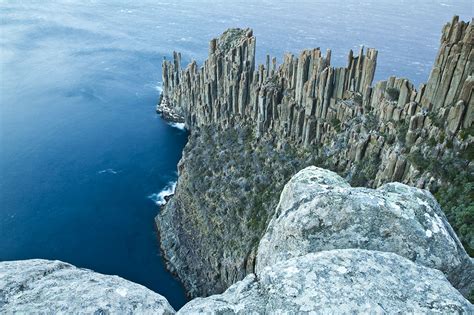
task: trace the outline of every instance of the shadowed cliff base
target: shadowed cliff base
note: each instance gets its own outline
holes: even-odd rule
[[[393,77],[372,85],[378,52],[374,49],[360,50],[358,57],[349,52],[347,68],[330,67],[331,51],[324,54],[318,49],[304,51],[297,57],[287,54],[281,65],[268,56],[266,66],[255,67],[255,38],[251,30],[232,29],[210,42],[208,59],[201,68],[194,62],[181,70],[181,55],[175,52],[173,62],[163,62],[163,93],[160,104],[184,121],[191,134],[178,167],[179,178],[175,194],[156,219],[169,269],[177,273],[191,296],[204,296],[222,291],[254,270],[257,246],[275,209],[284,184],[296,172],[308,165],[317,165],[336,171],[356,186],[377,187],[393,180],[429,190],[435,194],[467,250],[471,253],[474,247],[473,144],[474,101],[473,96],[473,25],[455,18],[442,29],[440,48],[428,82],[417,89],[406,79]]]

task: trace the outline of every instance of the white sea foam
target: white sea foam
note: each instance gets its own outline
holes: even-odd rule
[[[116,174],[120,171],[117,171],[111,168],[107,169],[105,169],[98,172],[98,174],[106,174],[104,173],[111,174]]]
[[[184,131],[185,129],[186,131],[185,124],[183,123],[179,123],[173,122],[168,124],[171,126],[177,128]]]
[[[165,187],[165,188],[158,193],[155,193],[149,196],[148,198],[152,200],[158,205],[160,206],[166,204],[166,200],[165,197],[169,196],[174,194],[177,182],[169,182]]]
[[[158,82],[154,87],[156,91],[159,91],[157,92],[162,93],[163,89],[162,88],[162,82]]]

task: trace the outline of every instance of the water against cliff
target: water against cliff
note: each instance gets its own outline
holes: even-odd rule
[[[470,1],[365,1],[330,2],[232,1],[212,1],[168,3],[142,0],[139,5],[116,1],[114,5],[91,1],[65,2],[61,4],[0,2],[1,31],[0,74],[0,260],[35,258],[59,259],[106,274],[116,274],[144,285],[164,295],[176,309],[184,303],[184,294],[179,284],[165,270],[160,258],[153,219],[159,209],[149,197],[160,199],[156,194],[176,178],[176,165],[186,140],[184,132],[165,123],[154,114],[154,106],[158,97],[161,59],[173,50],[182,51],[184,59],[203,60],[207,53],[207,41],[230,26],[253,27],[257,37],[258,57],[262,61],[266,52],[278,57],[287,51],[295,52],[308,47],[333,48],[333,62],[342,66],[348,50],[362,44],[380,49],[377,79],[384,79],[390,74],[407,77],[418,83],[426,81],[437,48],[441,26],[456,13],[469,20],[473,12]]]

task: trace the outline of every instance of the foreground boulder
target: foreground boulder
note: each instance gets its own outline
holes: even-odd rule
[[[89,270],[77,268],[64,262],[35,259],[31,260],[0,262],[0,314],[18,313],[61,314],[128,314],[132,313],[141,314],[173,314],[174,310],[165,298],[142,286],[116,276],[103,275]]]
[[[353,188],[341,177],[333,172],[315,167],[308,167],[295,175],[286,185],[281,195],[278,207],[259,245],[256,271],[260,272],[266,267],[271,266],[278,262],[309,253],[333,249],[356,248],[396,253],[426,267],[435,268],[444,272],[452,284],[466,295],[473,289],[474,279],[474,266],[448,222],[440,207],[432,195],[427,191],[397,183],[385,184],[377,189]]]
[[[474,311],[472,306],[446,279],[443,273],[437,270],[424,267],[396,254],[358,249],[341,249],[309,254],[283,261],[261,270],[257,278],[253,274],[230,287],[225,293],[205,298],[197,298],[185,305],[178,313],[183,314],[208,313],[238,313],[245,314],[249,312],[277,314],[298,314],[312,312],[328,314],[369,313],[373,314],[416,313],[435,313],[460,314]]]

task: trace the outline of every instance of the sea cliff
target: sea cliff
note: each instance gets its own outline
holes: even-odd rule
[[[443,28],[438,53],[428,82],[416,88],[407,79],[394,77],[373,84],[378,52],[374,49],[361,49],[357,56],[350,50],[346,67],[331,67],[331,50],[324,54],[320,49],[304,50],[299,56],[285,55],[281,64],[269,56],[265,65],[256,66],[255,58],[256,40],[251,29],[231,29],[210,42],[208,58],[200,68],[194,61],[183,69],[180,53],[174,53],[173,61],[163,61],[163,91],[158,109],[174,119],[184,122],[191,134],[178,167],[179,177],[175,194],[162,210],[156,220],[168,267],[179,276],[191,296],[205,296],[223,291],[255,270],[258,245],[275,211],[281,190],[292,175],[307,166],[314,165],[335,171],[354,185],[375,188],[394,181],[429,190],[436,195],[467,250],[472,251],[474,244],[472,224],[473,201],[472,190],[474,164],[473,159],[474,84],[473,67],[474,32],[472,24],[455,18]],[[470,290],[451,277],[453,283],[465,294]]]

